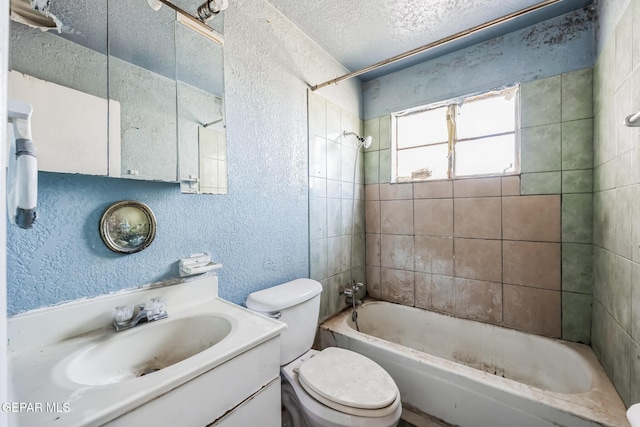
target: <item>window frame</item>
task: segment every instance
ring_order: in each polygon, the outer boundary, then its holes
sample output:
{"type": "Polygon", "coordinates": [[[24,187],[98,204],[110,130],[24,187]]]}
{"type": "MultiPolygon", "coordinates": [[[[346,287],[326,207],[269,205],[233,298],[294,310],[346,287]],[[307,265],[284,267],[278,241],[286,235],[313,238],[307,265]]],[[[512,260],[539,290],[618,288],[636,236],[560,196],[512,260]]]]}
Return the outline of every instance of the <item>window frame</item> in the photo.
{"type": "Polygon", "coordinates": [[[521,151],[520,122],[521,87],[519,83],[501,88],[463,96],[423,105],[417,107],[396,112],[390,114],[391,122],[391,183],[401,183],[428,182],[459,179],[465,179],[519,175],[521,163],[520,158],[521,151]],[[448,141],[424,144],[398,149],[398,132],[397,118],[406,116],[453,105],[459,106],[467,102],[477,101],[485,98],[494,97],[512,90],[515,91],[514,122],[514,157],[513,170],[502,173],[498,172],[482,174],[462,175],[456,174],[455,159],[455,147],[458,142],[462,142],[506,135],[510,135],[512,131],[461,139],[455,138],[453,145],[453,150],[451,158],[444,160],[449,163],[450,176],[443,178],[421,179],[414,179],[410,177],[401,177],[405,179],[398,179],[397,173],[398,167],[398,151],[402,151],[417,148],[447,144],[448,141]]]}

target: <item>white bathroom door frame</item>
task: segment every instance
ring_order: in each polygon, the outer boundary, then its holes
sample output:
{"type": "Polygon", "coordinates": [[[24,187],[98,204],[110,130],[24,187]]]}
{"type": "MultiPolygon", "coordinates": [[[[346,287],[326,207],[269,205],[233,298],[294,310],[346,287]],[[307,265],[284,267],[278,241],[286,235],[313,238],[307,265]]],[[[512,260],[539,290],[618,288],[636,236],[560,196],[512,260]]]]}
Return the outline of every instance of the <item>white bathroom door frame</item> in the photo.
{"type": "MultiPolygon", "coordinates": [[[[7,286],[6,263],[6,221],[6,175],[4,165],[6,165],[7,127],[7,73],[9,52],[8,48],[9,28],[9,0],[0,0],[0,115],[6,119],[0,121],[0,139],[2,143],[0,151],[0,276],[0,404],[9,401],[9,387],[7,357],[7,286]]],[[[0,410],[0,425],[8,426],[8,414],[0,410]]]]}

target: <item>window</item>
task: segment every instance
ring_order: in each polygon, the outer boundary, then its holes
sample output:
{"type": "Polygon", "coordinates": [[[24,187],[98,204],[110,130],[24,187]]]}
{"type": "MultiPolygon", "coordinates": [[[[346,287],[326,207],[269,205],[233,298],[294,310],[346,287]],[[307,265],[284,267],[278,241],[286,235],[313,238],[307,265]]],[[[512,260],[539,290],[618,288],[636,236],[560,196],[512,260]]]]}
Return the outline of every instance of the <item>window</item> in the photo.
{"type": "Polygon", "coordinates": [[[518,87],[512,87],[475,96],[433,104],[391,115],[394,126],[393,172],[396,182],[415,181],[485,175],[499,175],[517,172],[519,168],[518,119],[518,87]]]}

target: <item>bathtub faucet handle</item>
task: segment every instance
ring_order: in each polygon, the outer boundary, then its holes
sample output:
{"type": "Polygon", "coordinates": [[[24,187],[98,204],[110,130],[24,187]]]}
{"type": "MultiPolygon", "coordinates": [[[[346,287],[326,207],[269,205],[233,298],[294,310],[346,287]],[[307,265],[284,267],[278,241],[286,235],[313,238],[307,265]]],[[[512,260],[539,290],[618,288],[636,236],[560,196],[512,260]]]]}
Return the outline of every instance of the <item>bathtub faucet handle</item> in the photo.
{"type": "Polygon", "coordinates": [[[353,296],[355,292],[354,288],[350,287],[347,287],[339,292],[341,295],[345,295],[348,297],[349,297],[353,296]]]}

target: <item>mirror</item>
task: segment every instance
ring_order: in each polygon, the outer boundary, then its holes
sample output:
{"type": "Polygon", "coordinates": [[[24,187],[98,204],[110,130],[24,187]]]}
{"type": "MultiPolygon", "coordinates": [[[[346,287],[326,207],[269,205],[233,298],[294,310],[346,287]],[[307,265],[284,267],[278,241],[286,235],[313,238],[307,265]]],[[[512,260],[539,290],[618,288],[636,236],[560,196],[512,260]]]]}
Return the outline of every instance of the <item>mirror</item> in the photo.
{"type": "MultiPolygon", "coordinates": [[[[221,45],[176,21],[175,26],[175,35],[177,62],[176,76],[177,84],[177,99],[179,155],[179,175],[182,191],[186,193],[213,194],[227,194],[227,184],[226,143],[224,121],[223,50],[221,45]]],[[[218,15],[206,22],[220,34],[222,31],[222,15],[218,15]]]]}
{"type": "MultiPolygon", "coordinates": [[[[89,7],[75,7],[74,0],[56,0],[51,2],[49,11],[64,23],[73,23],[73,30],[66,24],[59,35],[56,30],[45,31],[16,21],[10,21],[8,98],[30,103],[34,110],[32,120],[33,139],[38,153],[38,168],[43,171],[104,175],[112,175],[109,169],[108,130],[107,13],[94,13],[87,15],[88,10],[107,10],[107,0],[94,0],[89,7]]],[[[12,16],[18,11],[22,13],[21,6],[25,6],[25,17],[31,9],[27,0],[11,0],[12,16]]],[[[29,21],[34,25],[41,22],[29,21]]]]}
{"type": "Polygon", "coordinates": [[[120,105],[120,134],[121,140],[122,176],[135,179],[177,182],[176,89],[176,53],[174,39],[175,12],[165,6],[154,12],[145,1],[108,0],[109,90],[109,99],[117,101],[120,105]]]}
{"type": "MultiPolygon", "coordinates": [[[[63,22],[62,34],[55,31],[45,32],[11,21],[10,69],[74,90],[83,96],[89,94],[98,100],[91,113],[101,118],[90,125],[77,125],[70,116],[68,122],[72,132],[83,133],[78,127],[92,128],[94,133],[84,133],[68,150],[71,156],[61,154],[60,146],[49,143],[50,134],[36,142],[43,165],[49,157],[57,157],[57,166],[40,170],[114,176],[135,179],[180,182],[182,192],[226,194],[226,147],[224,127],[224,113],[223,55],[222,46],[179,22],[180,13],[165,4],[156,12],[145,0],[51,0],[50,12],[63,22]],[[74,170],[74,164],[85,164],[89,158],[95,158],[100,167],[89,170],[74,170]],[[78,146],[87,147],[85,153],[77,154],[78,146]],[[93,146],[96,139],[103,141],[98,149],[93,146]],[[101,128],[99,135],[95,136],[95,128],[101,128]],[[54,145],[50,153],[47,145],[54,145]]],[[[178,0],[173,4],[193,16],[202,0],[178,0]]],[[[220,34],[223,28],[223,13],[206,22],[220,34]]],[[[81,97],[74,103],[86,109],[86,101],[81,97]]],[[[34,126],[38,119],[34,108],[34,126]]],[[[61,122],[57,122],[56,128],[64,127],[61,122]]]]}

